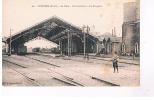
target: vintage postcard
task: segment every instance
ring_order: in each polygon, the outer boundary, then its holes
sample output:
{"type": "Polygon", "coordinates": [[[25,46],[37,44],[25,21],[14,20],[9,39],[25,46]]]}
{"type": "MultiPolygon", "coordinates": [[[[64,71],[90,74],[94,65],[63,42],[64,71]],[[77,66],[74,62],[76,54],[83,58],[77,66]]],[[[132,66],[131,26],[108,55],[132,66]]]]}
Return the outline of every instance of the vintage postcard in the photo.
{"type": "Polygon", "coordinates": [[[3,17],[2,48],[2,86],[46,86],[55,87],[68,86],[91,87],[110,87],[114,86],[118,87],[122,87],[126,86],[131,87],[136,87],[140,86],[140,0],[3,0],[3,17]]]}

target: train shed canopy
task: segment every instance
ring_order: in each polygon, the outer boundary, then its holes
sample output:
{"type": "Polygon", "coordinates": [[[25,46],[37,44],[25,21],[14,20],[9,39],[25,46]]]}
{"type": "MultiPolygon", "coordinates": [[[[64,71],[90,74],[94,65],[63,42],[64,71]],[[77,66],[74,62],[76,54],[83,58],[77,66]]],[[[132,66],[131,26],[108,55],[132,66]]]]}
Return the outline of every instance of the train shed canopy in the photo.
{"type": "MultiPolygon", "coordinates": [[[[68,35],[66,34],[71,33],[73,37],[74,36],[75,36],[82,39],[81,40],[83,39],[83,34],[82,29],[67,22],[57,17],[52,17],[52,18],[45,20],[37,24],[22,31],[17,33],[16,34],[11,36],[11,41],[12,46],[17,46],[21,44],[25,44],[24,43],[29,41],[37,37],[38,36],[40,36],[48,40],[58,44],[59,41],[64,39],[68,38],[68,35]]],[[[96,43],[98,39],[93,36],[89,34],[85,33],[87,36],[87,38],[96,43]]],[[[10,37],[8,38],[7,38],[6,42],[9,43],[10,41],[10,37]]]]}

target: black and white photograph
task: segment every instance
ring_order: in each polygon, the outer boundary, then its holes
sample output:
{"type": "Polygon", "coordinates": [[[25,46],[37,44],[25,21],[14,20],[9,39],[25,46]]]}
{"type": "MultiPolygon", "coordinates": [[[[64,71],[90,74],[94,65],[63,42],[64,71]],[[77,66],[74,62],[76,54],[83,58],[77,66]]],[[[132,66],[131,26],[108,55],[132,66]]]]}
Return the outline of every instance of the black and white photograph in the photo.
{"type": "Polygon", "coordinates": [[[140,87],[140,0],[95,0],[97,1],[89,0],[85,0],[85,2],[73,1],[67,3],[63,0],[54,0],[58,2],[52,2],[52,0],[43,0],[45,1],[37,0],[3,0],[3,15],[2,52],[2,85],[14,87],[36,86],[45,87],[43,86],[56,87],[68,86],[87,87],[114,87],[112,86],[121,87],[140,87]],[[65,3],[60,3],[62,1],[65,3]]]}
{"type": "Polygon", "coordinates": [[[1,85],[0,92],[0,99],[9,100],[43,100],[78,100],[81,98],[84,100],[106,100],[111,99],[126,100],[132,98],[123,98],[126,97],[133,97],[132,100],[137,99],[141,100],[145,97],[150,97],[154,96],[154,75],[153,71],[154,69],[153,60],[154,50],[153,45],[154,41],[153,18],[154,17],[153,8],[154,0],[0,0],[1,9],[0,10],[0,31],[1,40],[0,44],[1,52],[1,65],[0,70],[1,74],[0,81],[1,85]]]}

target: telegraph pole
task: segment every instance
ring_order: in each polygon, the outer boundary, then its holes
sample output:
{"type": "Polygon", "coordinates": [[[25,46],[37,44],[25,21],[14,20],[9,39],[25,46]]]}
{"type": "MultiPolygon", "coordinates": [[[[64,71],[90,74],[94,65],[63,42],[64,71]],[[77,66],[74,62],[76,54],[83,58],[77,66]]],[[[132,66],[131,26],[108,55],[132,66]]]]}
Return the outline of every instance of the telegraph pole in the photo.
{"type": "Polygon", "coordinates": [[[116,36],[116,28],[114,26],[114,36],[116,36]]]}
{"type": "MultiPolygon", "coordinates": [[[[90,28],[87,24],[87,34],[89,34],[90,28]]],[[[87,50],[87,58],[89,61],[89,53],[88,55],[89,52],[87,50]]],[[[86,39],[85,42],[86,44],[86,39]]]]}
{"type": "Polygon", "coordinates": [[[84,31],[84,58],[86,55],[86,35],[84,31]]]}
{"type": "Polygon", "coordinates": [[[84,42],[84,57],[86,57],[86,35],[84,30],[86,27],[87,26],[83,26],[82,29],[82,30],[84,34],[84,38],[83,36],[84,42]]]}
{"type": "Polygon", "coordinates": [[[86,57],[86,32],[88,34],[89,34],[90,28],[89,26],[83,26],[83,30],[84,35],[83,40],[84,38],[84,57],[86,57]],[[86,31],[85,33],[84,29],[86,29],[86,31]]]}

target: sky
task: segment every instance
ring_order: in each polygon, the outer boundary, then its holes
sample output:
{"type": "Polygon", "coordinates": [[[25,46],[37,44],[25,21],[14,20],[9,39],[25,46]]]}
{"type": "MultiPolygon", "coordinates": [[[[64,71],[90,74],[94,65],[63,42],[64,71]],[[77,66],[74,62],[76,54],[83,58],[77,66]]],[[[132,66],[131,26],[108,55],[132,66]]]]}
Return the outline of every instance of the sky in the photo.
{"type": "Polygon", "coordinates": [[[66,21],[75,25],[79,27],[82,27],[83,25],[87,25],[91,27],[91,31],[92,33],[97,32],[98,34],[96,35],[101,35],[107,32],[111,33],[113,28],[115,27],[116,29],[116,35],[118,36],[122,36],[122,32],[123,14],[123,4],[126,2],[133,2],[136,0],[3,0],[3,31],[2,35],[5,36],[9,36],[10,32],[10,27],[12,30],[11,34],[15,34],[20,31],[36,24],[44,20],[52,17],[53,16],[57,16],[66,21]],[[71,7],[72,5],[83,6],[94,5],[98,7],[71,7]],[[59,7],[61,5],[67,5],[67,7],[59,7]],[[52,4],[52,6],[54,5],[59,6],[57,7],[51,7],[52,4]],[[45,5],[48,6],[50,6],[50,7],[41,7],[45,5]]]}

